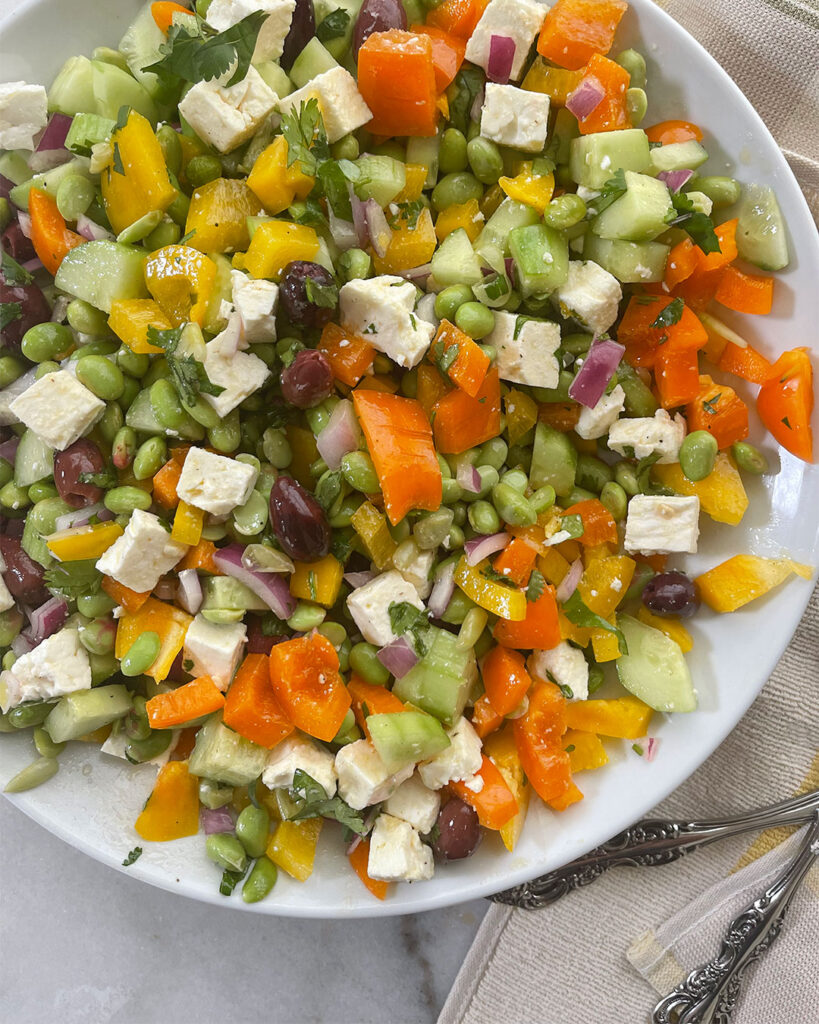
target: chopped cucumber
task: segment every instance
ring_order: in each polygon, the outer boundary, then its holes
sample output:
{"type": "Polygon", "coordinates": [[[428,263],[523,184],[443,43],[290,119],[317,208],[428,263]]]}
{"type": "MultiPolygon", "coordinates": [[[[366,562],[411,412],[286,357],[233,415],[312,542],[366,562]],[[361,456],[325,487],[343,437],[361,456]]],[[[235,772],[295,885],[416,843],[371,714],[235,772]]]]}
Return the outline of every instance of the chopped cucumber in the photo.
{"type": "Polygon", "coordinates": [[[90,179],[89,161],[84,157],[77,157],[39,175],[29,178],[13,188],[9,194],[11,201],[20,209],[28,209],[28,198],[31,188],[36,188],[55,198],[60,184],[67,176],[78,175],[90,179]]]}
{"type": "Polygon", "coordinates": [[[269,610],[264,601],[260,598],[244,584],[228,576],[213,576],[203,580],[204,601],[202,609],[227,609],[244,611],[248,610],[257,611],[269,610]]]}
{"type": "Polygon", "coordinates": [[[789,262],[789,256],[786,227],[774,190],[768,185],[751,184],[746,187],[741,198],[738,211],[738,224],[736,238],[738,253],[742,258],[764,270],[775,271],[785,268],[789,262]]]}
{"type": "Polygon", "coordinates": [[[659,630],[647,625],[628,615],[619,615],[618,625],[625,637],[629,652],[616,660],[619,681],[627,690],[654,709],[663,712],[688,712],[696,709],[697,701],[689,670],[681,649],[677,643],[659,630]]]}
{"type": "MultiPolygon", "coordinates": [[[[349,18],[340,35],[324,40],[324,45],[328,51],[336,60],[340,60],[347,55],[351,45],[354,28],[363,0],[314,0],[316,28],[331,14],[339,10],[346,12],[349,18]]],[[[423,22],[423,16],[416,21],[423,22]]],[[[414,23],[408,20],[408,24],[414,23]]]]}
{"type": "Polygon", "coordinates": [[[593,189],[598,189],[608,181],[618,169],[628,170],[643,173],[650,168],[650,150],[647,134],[642,130],[637,128],[590,134],[573,139],[570,145],[569,170],[572,178],[577,184],[593,189]]]}
{"type": "Polygon", "coordinates": [[[506,197],[487,221],[473,246],[475,252],[497,269],[498,260],[509,255],[509,236],[511,231],[517,228],[539,224],[540,218],[537,211],[532,207],[506,197]]]}
{"type": "Polygon", "coordinates": [[[267,750],[234,732],[222,723],[220,716],[214,715],[202,726],[197,734],[194,748],[190,756],[188,766],[191,774],[234,786],[248,785],[260,776],[268,756],[267,750]]]}
{"type": "Polygon", "coordinates": [[[54,452],[37,434],[30,430],[26,430],[20,439],[15,458],[14,471],[14,481],[20,487],[27,487],[38,481],[51,477],[54,465],[54,452]]]}
{"type": "Polygon", "coordinates": [[[338,63],[316,36],[310,39],[296,59],[289,72],[289,77],[297,88],[303,87],[320,74],[339,66],[338,63]]]}
{"type": "Polygon", "coordinates": [[[576,450],[566,435],[543,423],[538,423],[536,427],[529,478],[533,491],[547,484],[551,485],[558,496],[563,497],[569,495],[574,487],[578,456],[576,450]]]}
{"type": "Polygon", "coordinates": [[[650,151],[650,173],[655,173],[688,169],[694,170],[706,162],[708,158],[708,153],[700,143],[694,140],[684,142],[672,143],[655,148],[650,151]]]}
{"type": "Polygon", "coordinates": [[[256,65],[256,69],[267,85],[276,93],[279,98],[283,98],[293,92],[293,86],[291,81],[286,72],[276,63],[272,61],[266,61],[256,65]]]}
{"type": "Polygon", "coordinates": [[[93,113],[98,111],[93,86],[93,68],[90,60],[84,56],[73,56],[67,60],[57,75],[48,92],[48,109],[52,112],[59,112],[69,115],[74,115],[81,112],[93,113]]]}
{"type": "Polygon", "coordinates": [[[115,126],[115,121],[93,113],[79,113],[74,116],[65,143],[66,148],[75,153],[86,156],[90,156],[92,146],[107,140],[110,136],[115,126]]]}
{"type": "Polygon", "coordinates": [[[407,163],[421,165],[427,168],[427,177],[424,184],[425,189],[432,189],[437,182],[440,144],[440,134],[429,137],[412,136],[407,140],[406,157],[407,163]]]}
{"type": "Polygon", "coordinates": [[[455,635],[436,627],[431,627],[428,633],[431,643],[428,653],[405,675],[394,684],[393,691],[401,700],[408,702],[439,719],[446,726],[450,726],[461,716],[477,674],[477,665],[473,651],[460,648],[455,635]]]}
{"type": "Polygon", "coordinates": [[[418,710],[406,712],[370,715],[367,719],[367,724],[373,744],[390,772],[394,772],[407,765],[432,758],[450,745],[450,741],[438,719],[418,710]]]}
{"type": "Polygon", "coordinates": [[[48,715],[44,722],[43,727],[55,744],[78,739],[125,716],[132,708],[131,695],[124,685],[112,684],[86,690],[82,690],[63,696],[48,715]]]}
{"type": "Polygon", "coordinates": [[[567,239],[561,232],[541,223],[528,226],[516,228],[509,234],[509,250],[515,261],[520,290],[524,297],[548,295],[567,282],[569,260],[567,239]]]}
{"type": "Polygon", "coordinates": [[[8,151],[0,154],[0,175],[8,179],[15,185],[19,185],[28,180],[32,175],[25,154],[21,151],[8,151]]]}
{"type": "Polygon", "coordinates": [[[404,163],[389,156],[373,155],[363,155],[354,162],[360,173],[360,177],[354,184],[355,194],[362,200],[373,198],[383,209],[404,189],[406,182],[406,167],[404,163]]]}
{"type": "Polygon", "coordinates": [[[597,263],[623,283],[649,283],[662,281],[670,246],[655,241],[638,243],[621,240],[602,239],[590,233],[586,235],[583,256],[597,263]]]}
{"type": "Polygon", "coordinates": [[[162,56],[159,47],[166,42],[165,34],[159,29],[151,13],[151,2],[144,5],[121,39],[118,48],[125,57],[131,72],[135,78],[155,101],[164,106],[176,105],[178,98],[178,88],[161,79],[154,73],[143,69],[160,60],[162,56]]]}
{"type": "Polygon", "coordinates": [[[103,116],[115,119],[122,106],[131,107],[152,122],[156,123],[158,115],[156,107],[149,93],[132,75],[117,66],[99,61],[92,61],[92,84],[96,105],[96,112],[103,116]]]}
{"type": "Polygon", "coordinates": [[[592,233],[606,239],[620,239],[637,242],[650,241],[666,230],[668,224],[675,214],[668,189],[664,182],[632,171],[625,171],[625,177],[627,188],[626,192],[598,215],[592,223],[592,233]]]}
{"type": "Polygon", "coordinates": [[[89,241],[71,250],[62,261],[55,278],[55,284],[61,290],[86,301],[100,310],[110,313],[113,301],[148,297],[143,270],[146,253],[144,249],[108,240],[89,241]]]}
{"type": "Polygon", "coordinates": [[[438,284],[444,286],[459,284],[470,286],[476,285],[484,281],[479,258],[475,253],[466,231],[461,227],[447,235],[434,253],[432,259],[432,274],[438,284]]]}

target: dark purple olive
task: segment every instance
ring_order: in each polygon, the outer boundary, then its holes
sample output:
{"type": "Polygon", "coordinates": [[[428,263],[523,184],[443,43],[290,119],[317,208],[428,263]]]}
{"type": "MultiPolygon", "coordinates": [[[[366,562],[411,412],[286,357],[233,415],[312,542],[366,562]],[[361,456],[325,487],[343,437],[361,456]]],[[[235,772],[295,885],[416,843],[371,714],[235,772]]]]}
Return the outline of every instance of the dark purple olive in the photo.
{"type": "Polygon", "coordinates": [[[33,606],[37,606],[45,602],[50,596],[44,584],[44,571],[42,566],[32,560],[22,548],[20,538],[5,534],[0,536],[0,551],[7,567],[3,574],[3,579],[11,595],[18,601],[33,606]]]}
{"type": "Polygon", "coordinates": [[[279,296],[284,312],[293,324],[314,328],[321,328],[332,319],[338,305],[338,295],[335,282],[329,271],[318,263],[307,261],[293,261],[285,266],[280,285],[279,296]]]}
{"type": "Polygon", "coordinates": [[[15,303],[20,305],[20,316],[10,321],[4,328],[2,334],[2,346],[19,351],[21,340],[26,331],[37,324],[49,321],[52,315],[51,308],[39,288],[33,283],[22,285],[9,285],[0,280],[0,304],[15,303]]]}
{"type": "Polygon", "coordinates": [[[288,403],[298,408],[306,409],[317,405],[332,393],[334,386],[334,379],[331,367],[325,355],[318,350],[303,350],[296,355],[291,365],[283,370],[281,374],[282,395],[288,403]]]}
{"type": "Polygon", "coordinates": [[[18,222],[16,220],[9,224],[3,233],[0,242],[3,250],[17,262],[21,264],[35,258],[36,254],[31,240],[25,236],[18,222]]]}
{"type": "Polygon", "coordinates": [[[406,30],[407,26],[407,17],[406,12],[400,0],[365,0],[357,17],[352,39],[353,55],[357,58],[359,48],[371,34],[396,29],[406,30]]]}
{"type": "Polygon", "coordinates": [[[669,571],[654,576],[646,585],[642,593],[642,602],[652,612],[660,616],[670,616],[691,617],[698,609],[700,603],[694,583],[687,575],[678,571],[669,571]]]}
{"type": "Polygon", "coordinates": [[[316,34],[316,26],[313,0],[296,0],[289,31],[284,41],[282,54],[279,61],[282,68],[289,72],[293,64],[306,45],[316,34]]]}
{"type": "Polygon", "coordinates": [[[283,551],[294,560],[305,562],[317,561],[328,554],[331,540],[331,531],[323,510],[314,497],[293,478],[281,474],[274,483],[270,496],[270,516],[275,535],[283,551]]]}
{"type": "Polygon", "coordinates": [[[82,474],[103,472],[105,465],[105,460],[99,448],[90,440],[80,439],[63,451],[56,454],[54,461],[54,480],[59,496],[68,504],[75,508],[86,507],[100,501],[104,493],[103,489],[93,484],[85,483],[79,479],[82,474]]]}
{"type": "Polygon", "coordinates": [[[458,798],[452,798],[441,808],[437,820],[439,834],[433,846],[433,850],[436,856],[445,861],[463,859],[472,855],[483,837],[476,810],[458,798]]]}

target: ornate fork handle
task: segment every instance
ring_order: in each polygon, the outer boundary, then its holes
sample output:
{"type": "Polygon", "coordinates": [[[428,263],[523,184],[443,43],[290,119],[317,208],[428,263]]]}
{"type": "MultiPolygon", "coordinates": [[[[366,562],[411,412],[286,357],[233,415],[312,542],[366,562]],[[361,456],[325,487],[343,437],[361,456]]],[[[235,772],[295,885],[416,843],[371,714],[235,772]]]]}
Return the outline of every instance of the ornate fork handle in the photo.
{"type": "Polygon", "coordinates": [[[769,948],[780,932],[785,914],[792,898],[800,883],[819,855],[819,810],[817,812],[796,857],[764,893],[732,921],[715,958],[690,973],[686,980],[658,1003],[651,1017],[652,1024],[728,1024],[738,999],[743,975],[749,966],[769,948]]]}
{"type": "Polygon", "coordinates": [[[819,806],[819,790],[732,818],[703,821],[669,821],[646,819],[623,831],[601,846],[561,868],[526,883],[490,896],[490,900],[529,910],[534,910],[549,905],[573,890],[589,884],[610,868],[617,866],[654,866],[668,863],[702,846],[726,837],[775,826],[806,823],[819,806]]]}

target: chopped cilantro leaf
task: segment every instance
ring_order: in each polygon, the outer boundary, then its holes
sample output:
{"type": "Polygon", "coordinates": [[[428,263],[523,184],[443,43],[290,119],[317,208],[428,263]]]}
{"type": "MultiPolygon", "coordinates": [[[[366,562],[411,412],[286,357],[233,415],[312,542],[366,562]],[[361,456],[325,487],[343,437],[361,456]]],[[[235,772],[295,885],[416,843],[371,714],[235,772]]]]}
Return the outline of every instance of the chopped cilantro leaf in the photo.
{"type": "Polygon", "coordinates": [[[722,395],[721,393],[717,393],[713,398],[703,401],[703,407],[706,412],[711,415],[715,415],[717,405],[722,395]]]}
{"type": "Polygon", "coordinates": [[[351,19],[348,11],[342,8],[337,8],[326,16],[318,26],[316,31],[316,35],[320,42],[324,43],[344,36],[351,19]]]}
{"type": "Polygon", "coordinates": [[[464,134],[468,131],[472,107],[478,95],[484,87],[485,77],[481,69],[470,65],[465,65],[459,72],[454,81],[448,88],[446,93],[449,105],[449,123],[464,134]]]}
{"type": "Polygon", "coordinates": [[[33,280],[33,276],[27,271],[4,250],[2,250],[1,264],[2,276],[5,283],[10,286],[17,286],[29,284],[33,280]]]}
{"type": "Polygon", "coordinates": [[[188,82],[210,81],[223,75],[235,64],[234,73],[226,84],[230,86],[242,81],[247,74],[259,32],[268,14],[260,10],[253,12],[223,32],[217,34],[201,19],[197,17],[196,28],[191,32],[191,25],[170,25],[166,41],[158,47],[163,58],[143,69],[165,76],[174,76],[188,82]]]}
{"type": "Polygon", "coordinates": [[[624,635],[620,629],[614,626],[604,618],[590,610],[582,599],[577,590],[562,605],[562,610],[570,621],[576,625],[586,628],[596,628],[605,630],[614,634],[617,638],[621,654],[628,654],[628,646],[624,635]]]}
{"type": "Polygon", "coordinates": [[[442,338],[433,345],[433,357],[434,361],[441,373],[446,375],[456,360],[460,351],[458,342],[454,342],[447,348],[442,338]]]}
{"type": "Polygon", "coordinates": [[[585,529],[582,517],[576,513],[562,516],[560,523],[560,528],[568,533],[573,540],[583,536],[585,529]]]}
{"type": "Polygon", "coordinates": [[[788,429],[792,429],[791,425],[787,416],[781,419],[781,421],[788,429]]]}
{"type": "Polygon", "coordinates": [[[388,218],[389,226],[394,229],[403,227],[409,230],[414,230],[417,226],[418,218],[427,206],[423,199],[418,199],[395,204],[395,212],[388,218]]]}
{"type": "Polygon", "coordinates": [[[209,378],[202,363],[191,355],[179,356],[175,354],[179,344],[184,328],[180,327],[166,330],[160,330],[149,326],[147,339],[150,343],[164,350],[173,382],[183,403],[189,406],[195,404],[198,394],[219,395],[224,391],[224,387],[212,383],[209,378]]]}
{"type": "Polygon", "coordinates": [[[316,306],[329,309],[335,309],[338,303],[338,288],[335,284],[325,285],[309,277],[305,279],[305,293],[307,300],[316,306]]]}
{"type": "Polygon", "coordinates": [[[247,869],[240,871],[225,869],[220,882],[219,891],[222,895],[228,896],[232,894],[236,886],[245,876],[247,869]]]}
{"type": "Polygon", "coordinates": [[[374,323],[371,323],[360,333],[365,334],[374,334],[378,333],[377,329],[374,323]]]}
{"type": "Polygon", "coordinates": [[[545,588],[545,578],[541,572],[536,569],[531,574],[526,591],[526,598],[528,602],[536,602],[542,595],[545,588]]]}
{"type": "Polygon", "coordinates": [[[118,475],[113,465],[109,464],[103,471],[95,473],[92,472],[80,474],[78,478],[79,482],[84,484],[88,484],[106,489],[110,489],[118,484],[118,475]]]}
{"type": "Polygon", "coordinates": [[[392,602],[388,609],[391,630],[397,636],[401,636],[408,632],[412,634],[415,644],[416,652],[421,656],[426,653],[427,647],[425,634],[428,623],[428,615],[425,609],[419,609],[408,602],[392,602]]]}
{"type": "Polygon", "coordinates": [[[592,204],[596,213],[600,213],[611,205],[627,191],[627,187],[624,170],[621,167],[616,173],[603,184],[600,190],[600,195],[593,200],[592,204]]]}
{"type": "Polygon", "coordinates": [[[483,577],[493,582],[496,582],[511,588],[515,588],[515,584],[510,579],[499,572],[491,565],[487,564],[481,568],[480,573],[483,577]]]}
{"type": "Polygon", "coordinates": [[[652,328],[662,328],[671,326],[679,322],[682,316],[684,309],[684,302],[682,298],[677,297],[672,300],[658,315],[651,325],[652,328]]]}
{"type": "Polygon", "coordinates": [[[316,98],[312,97],[306,102],[299,105],[298,111],[292,110],[282,116],[282,132],[288,144],[288,167],[299,160],[304,174],[315,175],[319,162],[331,159],[322,116],[316,98]]]}
{"type": "Polygon", "coordinates": [[[0,304],[0,331],[4,330],[10,324],[22,318],[22,305],[18,302],[4,302],[0,304]]]}
{"type": "Polygon", "coordinates": [[[640,744],[634,743],[632,746],[632,750],[639,756],[643,756],[644,752],[643,748],[640,744]]]}
{"type": "Polygon", "coordinates": [[[356,834],[362,836],[366,835],[368,830],[361,813],[353,809],[339,795],[328,799],[324,787],[304,771],[296,769],[292,789],[297,794],[301,794],[296,811],[289,820],[301,820],[306,818],[323,817],[335,819],[356,834]]]}
{"type": "Polygon", "coordinates": [[[705,214],[694,209],[694,204],[685,193],[672,193],[671,198],[675,209],[680,215],[673,222],[683,228],[690,236],[693,242],[706,254],[721,251],[719,240],[715,232],[712,219],[705,214]]]}
{"type": "Polygon", "coordinates": [[[59,563],[46,570],[44,576],[45,582],[49,590],[60,595],[69,600],[74,600],[79,596],[95,594],[99,592],[102,580],[101,574],[97,571],[94,560],[80,560],[71,562],[59,563]]]}
{"type": "Polygon", "coordinates": [[[129,866],[135,863],[143,853],[143,847],[136,846],[130,851],[122,862],[122,866],[129,866]]]}

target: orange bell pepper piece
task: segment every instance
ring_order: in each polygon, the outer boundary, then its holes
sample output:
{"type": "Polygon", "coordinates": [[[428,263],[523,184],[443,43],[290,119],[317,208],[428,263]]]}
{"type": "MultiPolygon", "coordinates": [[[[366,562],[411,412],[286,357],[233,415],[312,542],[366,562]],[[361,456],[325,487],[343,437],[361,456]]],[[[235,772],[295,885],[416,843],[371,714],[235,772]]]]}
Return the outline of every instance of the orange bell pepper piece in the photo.
{"type": "Polygon", "coordinates": [[[614,61],[595,53],[589,61],[582,80],[593,79],[604,89],[604,97],[586,117],[578,119],[578,125],[581,135],[619,129],[627,129],[632,126],[626,102],[626,92],[629,87],[630,77],[628,72],[614,61]]]}
{"type": "Polygon", "coordinates": [[[436,89],[442,93],[456,76],[464,59],[466,44],[464,40],[445,30],[430,24],[428,25],[414,25],[410,27],[413,33],[426,35],[430,38],[432,46],[432,57],[435,74],[436,89]]]}
{"type": "Polygon", "coordinates": [[[460,39],[469,40],[488,3],[488,0],[445,0],[441,4],[435,7],[427,14],[426,19],[427,24],[445,31],[460,39]]]}
{"type": "Polygon", "coordinates": [[[384,497],[385,510],[393,526],[411,509],[437,510],[440,505],[442,493],[442,476],[432,439],[432,430],[421,406],[416,400],[380,392],[358,389],[353,394],[354,406],[367,442],[384,497]]]}
{"type": "Polygon", "coordinates": [[[560,403],[545,403],[540,405],[538,409],[538,420],[545,423],[564,434],[573,430],[578,422],[581,410],[580,404],[576,402],[562,402],[560,403]]]}
{"type": "Polygon", "coordinates": [[[225,704],[225,698],[210,676],[205,675],[197,678],[167,693],[158,694],[146,702],[146,710],[151,727],[157,729],[165,729],[177,727],[218,710],[225,704]]]}
{"type": "Polygon", "coordinates": [[[618,540],[617,526],[610,512],[598,499],[589,499],[577,503],[563,510],[562,516],[575,514],[580,516],[585,530],[578,540],[586,548],[608,543],[617,544],[618,540]]]}
{"type": "Polygon", "coordinates": [[[696,311],[702,311],[714,297],[725,268],[737,258],[736,236],[737,220],[733,219],[717,226],[715,230],[720,248],[718,252],[705,254],[695,246],[698,262],[695,270],[674,288],[675,295],[683,298],[687,306],[696,311]]]}
{"type": "Polygon", "coordinates": [[[715,297],[720,304],[738,312],[764,315],[770,313],[773,300],[774,278],[746,274],[731,265],[724,270],[717,287],[715,297]]]}
{"type": "Polygon", "coordinates": [[[366,888],[377,898],[381,900],[385,900],[390,888],[390,882],[373,879],[368,875],[368,865],[370,845],[370,839],[366,837],[362,839],[347,856],[353,869],[366,888]]]}
{"type": "Polygon", "coordinates": [[[499,830],[517,814],[519,807],[517,800],[497,767],[486,755],[482,755],[482,764],[476,775],[483,780],[483,787],[477,794],[463,781],[450,783],[452,790],[460,799],[474,808],[477,813],[481,825],[488,829],[499,830]]]}
{"type": "Polygon", "coordinates": [[[716,384],[707,374],[699,377],[699,392],[696,399],[687,406],[685,413],[689,431],[702,430],[709,432],[714,436],[721,450],[748,436],[748,408],[744,401],[727,385],[716,384]]]}
{"type": "Polygon", "coordinates": [[[142,593],[134,591],[110,577],[103,575],[101,587],[108,596],[128,612],[133,613],[138,611],[145,603],[150,596],[150,591],[142,593]]]}
{"type": "Polygon", "coordinates": [[[510,714],[519,706],[532,684],[532,680],[526,668],[523,656],[518,651],[498,646],[491,649],[483,661],[481,672],[488,700],[497,714],[503,716],[510,714]]]}
{"type": "Polygon", "coordinates": [[[689,279],[699,265],[701,251],[690,238],[686,238],[671,248],[667,259],[664,282],[668,289],[672,290],[683,281],[689,279]]]}
{"type": "Polygon", "coordinates": [[[526,586],[537,558],[538,550],[521,537],[515,537],[504,550],[499,553],[494,563],[493,569],[509,579],[518,586],[526,586]]]}
{"type": "Polygon", "coordinates": [[[447,374],[454,383],[471,397],[476,398],[490,366],[490,359],[472,339],[448,320],[444,319],[439,326],[429,352],[429,357],[433,358],[441,349],[445,354],[453,345],[457,345],[457,356],[447,370],[447,374]]]}
{"type": "Polygon", "coordinates": [[[487,374],[477,396],[471,397],[459,388],[454,389],[440,399],[435,407],[434,432],[437,449],[443,454],[457,454],[494,437],[500,432],[500,417],[501,409],[499,376],[497,368],[491,368],[487,374]]]}
{"type": "Polygon", "coordinates": [[[55,198],[33,187],[29,193],[29,213],[31,220],[31,240],[37,255],[50,274],[55,275],[65,255],[72,249],[87,242],[85,238],[67,228],[65,220],[60,213],[55,198]]]}
{"type": "Polygon", "coordinates": [[[187,763],[183,761],[170,761],[161,767],[153,790],[148,799],[144,809],[135,822],[134,829],[144,840],[159,842],[169,841],[197,834],[199,829],[199,802],[198,795],[199,779],[189,774],[187,763]]]}
{"type": "Polygon", "coordinates": [[[186,632],[194,618],[178,608],[149,596],[137,612],[128,612],[119,619],[114,653],[118,659],[122,659],[136,639],[143,633],[149,631],[156,632],[160,639],[160,651],[153,663],[145,672],[157,682],[161,682],[168,676],[175,658],[182,648],[186,632]]]}
{"type": "Polygon", "coordinates": [[[696,398],[699,386],[699,364],[696,350],[686,349],[675,351],[666,347],[660,351],[655,364],[655,378],[661,404],[665,409],[671,409],[692,401],[696,398]]]}
{"type": "Polygon", "coordinates": [[[475,702],[472,712],[471,723],[477,734],[482,739],[499,729],[504,722],[504,717],[496,712],[485,693],[475,702]]]}
{"type": "Polygon", "coordinates": [[[228,691],[223,714],[224,723],[244,738],[268,749],[273,747],[293,732],[294,727],[285,714],[272,686],[268,655],[252,653],[247,655],[237,671],[228,691]]]}
{"type": "Polygon", "coordinates": [[[151,4],[151,15],[158,28],[166,35],[173,23],[174,15],[179,14],[191,16],[191,10],[169,0],[162,0],[151,4]]]}
{"type": "Polygon", "coordinates": [[[701,141],[703,137],[703,131],[695,124],[681,120],[667,120],[645,129],[649,142],[658,143],[664,145],[689,141],[701,141]]]}
{"type": "Polygon", "coordinates": [[[773,364],[764,356],[750,345],[743,348],[729,341],[724,348],[718,362],[719,369],[749,382],[761,385],[770,378],[772,372],[773,364]]]}
{"type": "Polygon", "coordinates": [[[183,462],[171,459],[157,471],[152,480],[153,500],[167,509],[174,509],[179,504],[179,500],[176,489],[181,475],[183,462]]]}
{"type": "Polygon", "coordinates": [[[570,69],[578,69],[586,65],[593,56],[607,54],[613,45],[616,29],[629,5],[623,0],[559,0],[547,13],[537,44],[537,49],[540,54],[559,66],[570,69]]]}
{"type": "Polygon", "coordinates": [[[357,723],[368,738],[371,738],[366,723],[367,717],[372,714],[388,714],[406,711],[405,706],[401,700],[385,687],[369,684],[353,673],[348,686],[352,701],[352,707],[357,723]]]}
{"type": "Polygon", "coordinates": [[[367,129],[376,135],[431,136],[435,134],[438,115],[436,82],[432,42],[429,36],[415,34],[397,29],[371,34],[358,51],[358,85],[360,93],[373,114],[367,129]]]}
{"type": "Polygon", "coordinates": [[[201,539],[196,545],[190,548],[176,566],[176,570],[193,569],[204,571],[212,575],[223,575],[222,570],[215,564],[214,555],[217,549],[213,542],[205,539],[201,539]]]}
{"type": "Polygon", "coordinates": [[[430,421],[436,404],[451,388],[447,381],[435,367],[426,363],[421,363],[417,369],[417,389],[416,398],[430,421]]]}
{"type": "Polygon", "coordinates": [[[808,462],[813,461],[813,444],[811,418],[814,403],[813,374],[808,348],[798,348],[783,353],[772,367],[770,379],[763,384],[757,396],[757,410],[763,423],[779,444],[798,457],[808,462]]]}
{"type": "Polygon", "coordinates": [[[550,682],[543,681],[537,683],[530,694],[528,710],[526,714],[514,722],[515,741],[525,774],[540,797],[549,804],[564,799],[572,793],[572,784],[569,755],[564,749],[562,737],[566,730],[566,700],[556,685],[550,682]]]}
{"type": "Polygon", "coordinates": [[[351,704],[351,697],[339,673],[339,662],[337,652],[329,640],[320,634],[315,633],[308,637],[296,638],[274,646],[269,657],[270,677],[275,694],[289,720],[303,732],[329,743],[337,733],[351,704]]]}
{"type": "Polygon", "coordinates": [[[361,337],[351,333],[334,323],[329,323],[324,328],[317,348],[326,356],[331,367],[334,377],[350,387],[354,387],[371,367],[375,356],[375,349],[361,337]]]}
{"type": "Polygon", "coordinates": [[[677,323],[662,327],[652,326],[659,316],[674,300],[666,296],[633,296],[630,300],[617,331],[617,340],[626,347],[626,360],[634,366],[652,367],[664,351],[697,350],[705,346],[708,340],[708,335],[695,313],[685,306],[677,323]]]}
{"type": "Polygon", "coordinates": [[[561,638],[555,593],[551,586],[546,586],[538,599],[534,602],[526,601],[526,617],[519,621],[499,619],[494,628],[493,635],[496,641],[504,647],[519,649],[551,649],[559,643],[561,638]]]}

